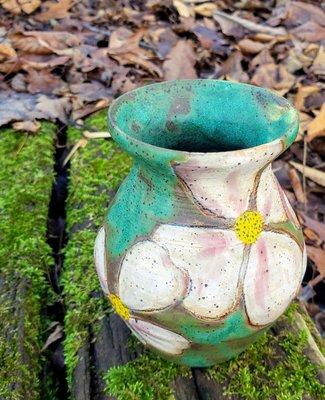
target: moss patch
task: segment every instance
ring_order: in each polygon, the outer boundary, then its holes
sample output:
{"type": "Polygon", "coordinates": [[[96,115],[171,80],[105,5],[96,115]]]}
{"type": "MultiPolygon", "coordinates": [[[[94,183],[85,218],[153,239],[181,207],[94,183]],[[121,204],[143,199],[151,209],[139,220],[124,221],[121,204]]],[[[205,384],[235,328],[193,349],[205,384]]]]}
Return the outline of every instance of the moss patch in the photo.
{"type": "Polygon", "coordinates": [[[1,237],[0,256],[0,399],[39,399],[39,374],[41,366],[39,354],[43,324],[40,314],[42,299],[47,296],[50,289],[47,283],[46,275],[49,266],[53,261],[51,257],[51,250],[46,242],[46,235],[48,208],[53,180],[53,157],[55,128],[53,124],[43,123],[41,130],[36,136],[2,129],[0,137],[0,158],[1,162],[0,175],[0,233],[1,237]]]}
{"type": "MultiPolygon", "coordinates": [[[[88,142],[85,148],[79,149],[77,153],[71,162],[69,185],[69,194],[67,202],[67,227],[69,234],[69,240],[65,253],[65,264],[61,279],[66,310],[65,321],[65,333],[64,350],[68,376],[68,381],[71,387],[73,373],[78,361],[78,351],[89,337],[89,326],[96,327],[96,322],[107,312],[108,301],[101,298],[101,291],[93,260],[93,248],[98,228],[103,224],[108,204],[112,197],[115,190],[130,169],[132,160],[116,146],[111,140],[93,139],[88,142]]],[[[106,111],[89,118],[86,122],[87,127],[102,131],[106,129],[106,111]]],[[[71,127],[68,131],[68,140],[71,145],[77,142],[81,137],[82,131],[71,127]]]]}
{"type": "Polygon", "coordinates": [[[159,357],[147,351],[137,359],[122,366],[111,368],[104,378],[106,383],[107,390],[107,394],[116,396],[118,400],[170,400],[174,399],[173,391],[170,385],[173,380],[178,376],[189,376],[191,372],[189,368],[166,361],[159,357]]]}
{"type": "MultiPolygon", "coordinates": [[[[263,334],[259,340],[239,356],[228,362],[206,369],[210,377],[225,387],[224,396],[234,396],[249,400],[300,400],[305,396],[314,399],[323,399],[325,395],[325,389],[317,379],[317,367],[310,362],[303,354],[303,350],[306,344],[306,332],[302,331],[297,335],[284,329],[276,336],[269,332],[263,334]]],[[[108,371],[105,377],[108,393],[115,396],[119,400],[157,400],[174,399],[170,383],[176,376],[189,374],[190,370],[165,361],[151,353],[147,352],[136,360],[130,362],[125,365],[113,368],[108,371]]],[[[288,323],[296,307],[294,304],[281,319],[280,323],[288,323]]]]}

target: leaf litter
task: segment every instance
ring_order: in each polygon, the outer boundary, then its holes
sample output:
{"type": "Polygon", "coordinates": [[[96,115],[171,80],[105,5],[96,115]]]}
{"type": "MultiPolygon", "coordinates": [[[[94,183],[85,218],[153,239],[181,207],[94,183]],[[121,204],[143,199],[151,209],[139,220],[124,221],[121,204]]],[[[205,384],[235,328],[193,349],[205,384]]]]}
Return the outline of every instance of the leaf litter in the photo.
{"type": "MultiPolygon", "coordinates": [[[[92,113],[108,106],[116,96],[142,85],[165,80],[188,78],[216,78],[249,83],[266,87],[288,98],[300,112],[301,125],[297,141],[274,164],[275,173],[297,213],[304,230],[309,259],[308,268],[303,284],[302,297],[315,320],[324,319],[325,302],[324,273],[325,227],[324,177],[325,171],[325,80],[325,14],[320,1],[246,0],[231,1],[227,0],[206,1],[202,0],[118,0],[113,2],[106,0],[91,1],[81,0],[0,0],[1,19],[0,30],[0,125],[14,124],[14,129],[36,133],[39,127],[39,118],[73,124],[92,113]],[[308,286],[311,281],[314,289],[308,292],[308,286]]],[[[78,147],[86,145],[87,141],[102,136],[94,132],[85,135],[78,147]]]]}

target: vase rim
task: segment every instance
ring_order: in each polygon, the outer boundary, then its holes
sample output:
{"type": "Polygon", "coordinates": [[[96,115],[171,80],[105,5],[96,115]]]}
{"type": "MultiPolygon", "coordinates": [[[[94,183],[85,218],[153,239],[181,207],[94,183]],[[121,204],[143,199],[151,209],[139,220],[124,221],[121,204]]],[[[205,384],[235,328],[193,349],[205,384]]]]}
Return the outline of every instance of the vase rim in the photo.
{"type": "MultiPolygon", "coordinates": [[[[257,151],[262,152],[266,149],[270,150],[274,149],[279,150],[274,158],[289,147],[294,141],[298,133],[299,127],[299,114],[289,101],[275,92],[268,89],[249,84],[215,79],[183,79],[181,80],[176,80],[160,82],[142,86],[123,94],[114,100],[110,106],[108,112],[108,127],[113,139],[123,148],[131,154],[137,153],[133,147],[145,148],[151,153],[160,152],[164,151],[175,156],[200,157],[198,156],[213,157],[230,155],[243,155],[257,151]],[[152,144],[131,135],[125,129],[121,128],[120,124],[117,119],[116,115],[123,104],[132,103],[136,96],[144,91],[164,90],[182,85],[194,88],[201,85],[230,88],[234,90],[243,91],[250,91],[253,96],[262,96],[266,106],[273,104],[279,109],[278,116],[283,115],[288,118],[288,122],[284,122],[283,133],[274,139],[260,144],[235,149],[231,149],[212,151],[196,151],[173,148],[152,144]]],[[[154,102],[155,97],[151,98],[154,102]]]]}

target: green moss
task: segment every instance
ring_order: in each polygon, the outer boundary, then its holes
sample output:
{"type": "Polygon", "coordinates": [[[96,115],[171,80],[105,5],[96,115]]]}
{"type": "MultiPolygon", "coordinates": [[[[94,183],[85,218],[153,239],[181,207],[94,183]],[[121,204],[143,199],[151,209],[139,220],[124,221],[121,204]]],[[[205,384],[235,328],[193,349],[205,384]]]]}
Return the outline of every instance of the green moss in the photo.
{"type": "Polygon", "coordinates": [[[41,315],[41,302],[50,290],[46,277],[48,267],[52,264],[51,251],[46,242],[46,233],[48,208],[53,180],[53,172],[54,128],[53,124],[43,123],[40,132],[36,135],[18,133],[8,129],[0,131],[0,158],[1,162],[0,177],[0,229],[1,235],[0,258],[0,398],[14,400],[39,398],[40,349],[42,342],[43,325],[41,315]]]}
{"type": "MultiPolygon", "coordinates": [[[[112,197],[112,193],[117,187],[130,169],[131,159],[124,153],[111,141],[100,139],[93,139],[88,142],[85,148],[79,149],[71,163],[69,183],[69,194],[67,202],[67,228],[70,233],[68,244],[65,251],[65,265],[61,278],[64,300],[66,306],[64,350],[69,383],[71,386],[73,372],[78,360],[77,353],[89,336],[89,326],[96,329],[96,322],[107,312],[108,302],[102,299],[98,295],[101,291],[98,278],[96,274],[93,259],[93,248],[97,230],[103,224],[108,204],[112,197]]],[[[103,112],[95,115],[86,121],[87,129],[91,128],[99,130],[105,130],[106,113],[103,112]]],[[[76,143],[81,137],[82,131],[71,127],[68,131],[68,139],[70,144],[76,143]]]]}
{"type": "MultiPolygon", "coordinates": [[[[314,399],[322,399],[325,395],[324,388],[317,379],[317,367],[311,363],[303,353],[307,338],[306,332],[302,331],[298,334],[283,330],[276,336],[270,332],[262,334],[261,338],[243,353],[230,361],[207,369],[207,373],[218,383],[225,387],[225,395],[235,395],[246,400],[298,400],[307,395],[314,399]]],[[[173,399],[173,394],[170,383],[176,376],[190,374],[190,370],[165,361],[153,354],[148,352],[136,360],[121,366],[110,369],[105,376],[108,394],[116,396],[117,400],[154,400],[173,399]]],[[[286,316],[281,317],[279,323],[289,323],[298,306],[294,303],[289,309],[286,316]]]]}
{"type": "Polygon", "coordinates": [[[173,391],[170,384],[177,376],[189,376],[191,371],[187,367],[179,366],[174,363],[166,361],[150,352],[146,352],[135,360],[123,366],[115,367],[110,369],[104,378],[106,383],[107,390],[107,394],[116,396],[118,400],[170,400],[174,399],[173,391]]]}

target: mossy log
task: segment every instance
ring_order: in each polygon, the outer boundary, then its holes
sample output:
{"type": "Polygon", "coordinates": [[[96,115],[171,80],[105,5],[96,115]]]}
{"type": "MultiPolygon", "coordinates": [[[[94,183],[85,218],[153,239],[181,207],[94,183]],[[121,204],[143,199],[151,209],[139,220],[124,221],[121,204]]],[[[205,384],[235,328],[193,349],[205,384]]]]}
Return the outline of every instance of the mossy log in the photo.
{"type": "MultiPolygon", "coordinates": [[[[324,361],[321,339],[308,316],[299,304],[294,303],[269,331],[237,358],[213,368],[201,369],[190,369],[167,362],[142,347],[130,333],[118,316],[112,313],[108,301],[103,298],[93,263],[93,246],[97,230],[101,226],[108,204],[118,186],[129,170],[132,161],[112,141],[100,139],[89,140],[86,146],[78,151],[71,163],[67,215],[69,239],[65,255],[65,264],[61,279],[66,309],[64,349],[72,400],[106,400],[110,399],[125,400],[198,400],[277,399],[281,400],[320,399],[325,397],[324,361]]],[[[100,114],[87,121],[87,126],[101,131],[106,129],[104,115],[100,114]]],[[[81,138],[81,131],[70,129],[68,135],[70,146],[81,138]]]]}
{"type": "Polygon", "coordinates": [[[1,162],[0,175],[0,235],[1,239],[0,250],[0,400],[34,400],[40,398],[40,384],[39,380],[40,364],[40,351],[42,344],[43,319],[41,315],[42,302],[48,294],[50,289],[46,279],[48,268],[52,263],[50,247],[46,244],[46,233],[48,209],[54,176],[53,169],[53,158],[55,126],[44,122],[40,132],[36,135],[15,132],[10,130],[2,130],[0,136],[0,158],[1,162]]]}

